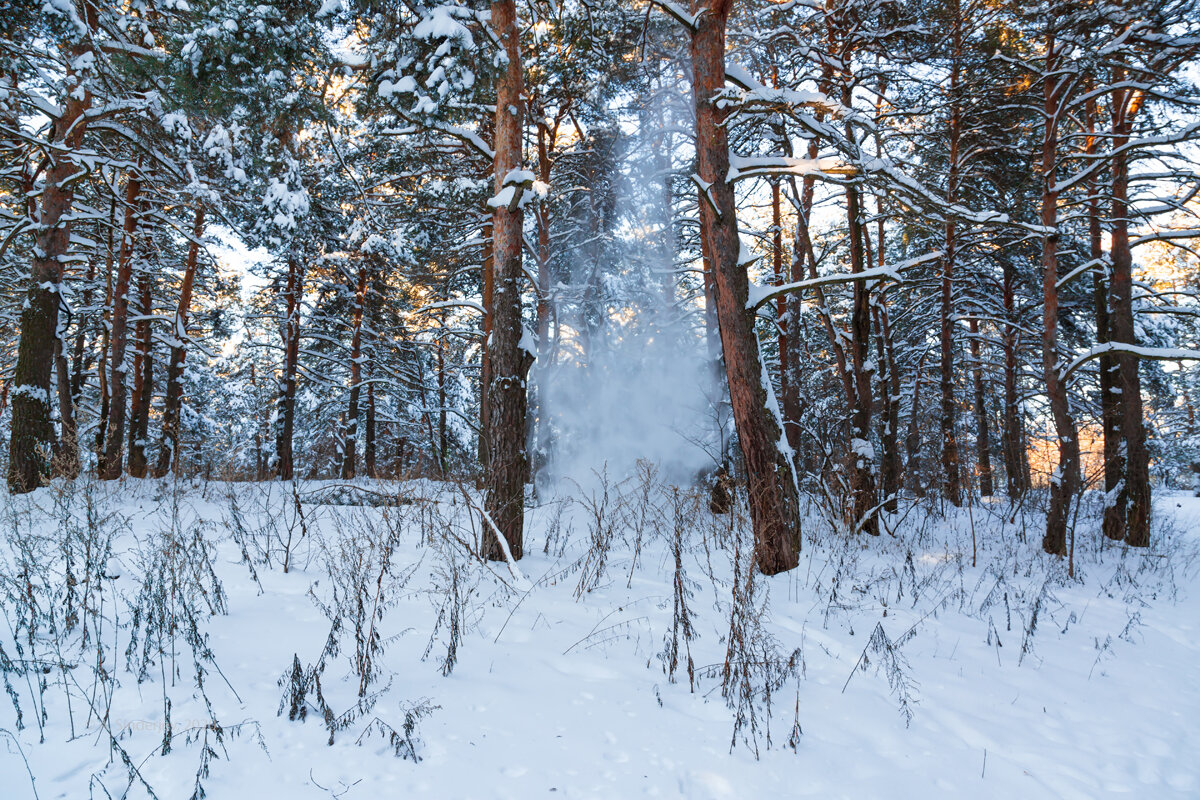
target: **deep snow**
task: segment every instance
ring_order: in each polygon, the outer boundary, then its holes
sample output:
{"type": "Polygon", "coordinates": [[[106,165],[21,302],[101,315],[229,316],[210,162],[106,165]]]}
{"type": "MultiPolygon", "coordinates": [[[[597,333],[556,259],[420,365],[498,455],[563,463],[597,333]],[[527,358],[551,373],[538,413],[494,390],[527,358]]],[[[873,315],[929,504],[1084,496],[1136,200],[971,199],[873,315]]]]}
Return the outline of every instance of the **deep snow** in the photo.
{"type": "MultiPolygon", "coordinates": [[[[166,525],[172,492],[178,491],[182,516],[206,521],[230,611],[202,621],[222,677],[209,672],[206,688],[222,726],[248,723],[225,741],[202,784],[209,798],[629,798],[878,797],[1165,798],[1200,797],[1199,577],[1200,499],[1165,492],[1156,497],[1156,546],[1146,553],[1099,543],[1087,507],[1079,522],[1075,580],[1039,550],[1039,519],[1031,512],[1003,525],[1003,501],[943,518],[913,508],[889,538],[846,540],[811,508],[798,570],[757,583],[769,591],[767,627],[785,654],[800,647],[803,673],[772,696],[769,748],[760,731],[758,760],[742,732],[732,750],[733,714],[722,697],[720,673],[730,615],[730,555],[717,544],[726,519],[700,514],[690,531],[684,563],[697,633],[691,648],[701,675],[692,693],[684,669],[669,683],[658,655],[672,623],[673,565],[664,520],[649,520],[636,566],[628,522],[614,525],[612,547],[595,590],[578,591],[596,565],[584,563],[592,537],[584,504],[547,502],[530,511],[522,573],[535,585],[526,592],[502,564],[485,568],[453,544],[420,542],[425,503],[385,509],[305,502],[306,536],[294,551],[292,571],[257,563],[258,590],[230,535],[230,492],[254,525],[262,513],[285,521],[291,499],[280,486],[127,482],[93,487],[102,505],[128,518],[109,569],[111,592],[133,595],[146,542],[166,525]],[[325,568],[341,536],[353,537],[384,515],[403,524],[382,631],[386,646],[372,690],[386,688],[372,711],[327,742],[329,734],[315,713],[301,723],[277,715],[283,690],[276,683],[293,662],[315,663],[329,634],[329,621],[313,598],[328,602],[332,584],[325,568]],[[420,764],[397,757],[380,736],[358,739],[373,717],[399,729],[405,710],[423,699],[438,707],[418,728],[420,764]],[[441,675],[448,639],[445,624],[431,640],[452,563],[459,567],[464,633],[452,673],[441,675]],[[914,632],[899,648],[902,687],[913,693],[909,723],[878,652],[855,670],[878,624],[891,642],[914,632]],[[797,719],[804,732],[794,752],[786,743],[797,719]],[[973,527],[978,566],[971,567],[973,527]]],[[[10,800],[86,797],[120,796],[130,781],[100,727],[74,704],[75,736],[72,740],[63,689],[49,673],[44,745],[32,718],[32,683],[10,674],[26,716],[20,733],[7,699],[0,702],[0,794],[10,800]]],[[[191,797],[201,745],[176,735],[172,753],[163,757],[163,675],[155,668],[141,684],[126,669],[121,640],[110,725],[148,783],[165,800],[191,797]]],[[[54,537],[52,489],[24,498],[5,498],[4,580],[14,580],[14,519],[29,510],[37,535],[54,537]]],[[[174,733],[209,722],[182,655],[183,666],[170,692],[174,733]]],[[[329,663],[323,678],[325,695],[338,712],[353,705],[358,682],[351,669],[352,645],[329,663]]],[[[467,525],[462,493],[436,484],[416,481],[399,492],[442,501],[442,514],[467,525]]],[[[670,499],[667,488],[641,497],[633,480],[624,486],[627,519],[670,499]]],[[[305,500],[330,499],[329,491],[308,483],[305,500]]],[[[17,612],[5,599],[7,649],[17,612]]],[[[127,796],[147,796],[136,781],[127,796]]]]}

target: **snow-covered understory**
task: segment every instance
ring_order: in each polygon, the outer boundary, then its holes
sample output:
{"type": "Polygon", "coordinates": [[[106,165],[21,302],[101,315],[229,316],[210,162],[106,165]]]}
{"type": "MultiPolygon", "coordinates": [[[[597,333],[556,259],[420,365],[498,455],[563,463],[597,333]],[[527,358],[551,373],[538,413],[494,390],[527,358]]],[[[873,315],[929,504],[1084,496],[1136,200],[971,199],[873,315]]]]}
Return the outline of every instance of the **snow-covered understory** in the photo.
{"type": "Polygon", "coordinates": [[[3,644],[9,699],[0,698],[0,795],[6,798],[192,797],[207,746],[212,752],[200,784],[208,798],[667,798],[1200,797],[1200,579],[1200,499],[1162,492],[1155,501],[1155,545],[1146,552],[1099,542],[1093,498],[1080,511],[1073,580],[1065,564],[1040,554],[1040,518],[999,501],[942,516],[922,504],[893,519],[894,536],[847,538],[813,505],[808,511],[799,569],[746,586],[743,560],[736,608],[734,551],[749,549],[743,520],[709,514],[702,499],[634,479],[604,494],[596,484],[531,508],[519,570],[475,559],[478,525],[474,491],[431,483],[302,486],[144,483],[58,487],[3,501],[3,644]],[[672,682],[664,672],[673,633],[680,653],[672,682]],[[695,635],[689,642],[677,606],[682,599],[695,635]],[[742,644],[729,650],[731,619],[742,644]],[[396,491],[413,502],[381,504],[396,491]],[[696,678],[689,686],[688,646],[696,678]]]}

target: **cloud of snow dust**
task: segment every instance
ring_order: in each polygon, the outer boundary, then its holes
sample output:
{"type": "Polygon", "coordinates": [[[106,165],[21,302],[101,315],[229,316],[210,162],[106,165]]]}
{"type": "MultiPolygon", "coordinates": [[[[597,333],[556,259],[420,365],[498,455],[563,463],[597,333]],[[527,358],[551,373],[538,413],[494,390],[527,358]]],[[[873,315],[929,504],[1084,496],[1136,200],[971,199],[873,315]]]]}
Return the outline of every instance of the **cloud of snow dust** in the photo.
{"type": "Polygon", "coordinates": [[[660,480],[681,484],[690,483],[701,469],[714,465],[719,451],[712,399],[714,384],[712,366],[699,336],[661,323],[669,317],[662,309],[642,309],[634,313],[649,319],[634,318],[621,324],[612,321],[603,339],[593,340],[585,357],[567,357],[542,374],[540,392],[553,434],[548,461],[538,480],[544,484],[589,485],[603,473],[616,482],[634,473],[638,461],[644,459],[658,466],[660,480]]]}
{"type": "MultiPolygon", "coordinates": [[[[649,112],[638,132],[597,132],[592,149],[608,153],[612,170],[590,173],[580,182],[591,187],[588,202],[605,213],[613,236],[599,245],[586,244],[569,252],[567,284],[558,284],[558,332],[552,354],[532,371],[540,412],[549,431],[544,464],[537,477],[541,486],[563,485],[569,493],[577,485],[594,484],[601,472],[616,482],[634,473],[640,459],[656,464],[662,480],[685,485],[695,480],[698,472],[719,463],[723,427],[717,415],[728,414],[713,367],[703,336],[702,307],[694,300],[695,287],[678,280],[675,247],[664,176],[669,174],[670,137],[662,138],[663,113],[649,112]]],[[[596,220],[583,214],[584,234],[596,220]]],[[[585,242],[604,238],[584,235],[585,242]]]]}

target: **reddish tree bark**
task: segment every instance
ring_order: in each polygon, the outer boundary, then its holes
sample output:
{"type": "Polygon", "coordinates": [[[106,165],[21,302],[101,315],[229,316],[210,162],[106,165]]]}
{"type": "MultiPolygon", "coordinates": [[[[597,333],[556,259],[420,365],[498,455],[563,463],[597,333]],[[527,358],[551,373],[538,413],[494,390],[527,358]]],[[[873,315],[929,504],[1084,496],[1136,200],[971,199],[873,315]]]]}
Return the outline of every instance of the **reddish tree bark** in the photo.
{"type": "MultiPolygon", "coordinates": [[[[1130,139],[1134,119],[1140,108],[1145,93],[1117,87],[1112,93],[1112,193],[1111,250],[1112,274],[1110,288],[1111,313],[1109,320],[1111,341],[1124,345],[1137,346],[1132,303],[1132,258],[1128,225],[1130,211],[1128,202],[1129,174],[1127,145],[1130,139]]],[[[1132,546],[1147,547],[1150,541],[1151,494],[1149,480],[1149,459],[1146,440],[1138,356],[1130,352],[1118,352],[1117,357],[1121,432],[1125,447],[1124,488],[1128,504],[1125,522],[1125,541],[1132,546]]],[[[1125,70],[1118,68],[1113,81],[1119,85],[1126,77],[1125,70]]]]}
{"type": "Polygon", "coordinates": [[[768,576],[797,566],[800,542],[797,491],[792,466],[779,450],[781,432],[773,415],[769,412],[752,310],[747,310],[748,278],[744,264],[739,263],[740,244],[733,187],[728,183],[729,152],[725,123],[727,112],[713,101],[725,84],[726,25],[733,0],[700,0],[691,45],[699,178],[705,186],[700,204],[701,234],[711,257],[715,305],[733,414],[746,470],[757,567],[768,576]]]}
{"type": "MultiPolygon", "coordinates": [[[[22,308],[20,323],[21,333],[11,391],[12,410],[7,481],[10,491],[16,493],[32,491],[42,485],[50,475],[55,433],[51,418],[51,371],[55,360],[60,288],[64,271],[64,260],[70,249],[71,212],[74,198],[74,180],[79,177],[80,169],[73,156],[80,147],[87,126],[85,115],[92,102],[91,93],[81,88],[65,94],[62,115],[54,120],[52,137],[56,146],[47,150],[50,162],[46,175],[37,220],[39,230],[26,298],[22,308]]],[[[89,6],[85,11],[89,23],[94,24],[95,9],[89,6]]],[[[81,57],[87,48],[81,46],[72,50],[72,57],[81,57]]]]}
{"type": "MultiPolygon", "coordinates": [[[[492,523],[484,528],[484,555],[491,560],[502,560],[506,557],[497,535],[502,536],[514,560],[523,555],[524,481],[528,473],[525,450],[527,399],[525,378],[532,356],[520,348],[523,330],[521,303],[523,213],[518,203],[497,204],[493,212],[493,275],[491,326],[488,350],[491,372],[487,399],[488,459],[485,463],[485,510],[492,523]]],[[[504,49],[507,65],[498,83],[495,121],[494,174],[496,195],[500,195],[511,172],[521,168],[524,107],[518,20],[514,0],[492,0],[491,24],[504,49]]]]}
{"type": "Polygon", "coordinates": [[[1070,78],[1058,73],[1058,44],[1052,29],[1046,33],[1046,58],[1043,82],[1043,110],[1045,123],[1040,167],[1042,186],[1041,222],[1044,231],[1042,239],[1043,295],[1043,326],[1042,337],[1043,373],[1057,440],[1058,465],[1050,480],[1050,494],[1043,548],[1049,554],[1066,555],[1070,508],[1079,487],[1079,445],[1074,421],[1071,415],[1067,387],[1059,371],[1058,358],[1058,279],[1057,188],[1058,126],[1064,97],[1070,78]]]}

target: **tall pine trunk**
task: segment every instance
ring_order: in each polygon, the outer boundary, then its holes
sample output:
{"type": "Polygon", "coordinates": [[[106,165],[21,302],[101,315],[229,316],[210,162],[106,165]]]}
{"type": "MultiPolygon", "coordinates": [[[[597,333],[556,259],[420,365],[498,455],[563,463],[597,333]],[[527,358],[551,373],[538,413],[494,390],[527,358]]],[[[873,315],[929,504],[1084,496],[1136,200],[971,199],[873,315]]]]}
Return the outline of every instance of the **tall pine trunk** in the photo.
{"type": "MultiPolygon", "coordinates": [[[[12,408],[7,483],[13,493],[33,491],[50,477],[55,437],[51,414],[51,373],[55,360],[60,292],[64,271],[64,261],[70,250],[71,212],[74,199],[74,182],[83,170],[72,157],[80,147],[86,127],[85,114],[91,105],[91,95],[81,87],[66,95],[62,113],[53,123],[53,137],[56,147],[50,149],[50,163],[42,190],[38,229],[28,287],[20,318],[20,337],[11,393],[12,408]]],[[[83,56],[84,49],[78,47],[75,56],[83,56]]],[[[94,9],[88,13],[89,21],[94,14],[94,9]]]]}
{"type": "Polygon", "coordinates": [[[76,478],[80,470],[80,455],[78,443],[75,403],[71,391],[71,373],[64,351],[65,331],[59,331],[55,344],[55,363],[60,423],[60,435],[55,447],[52,471],[53,477],[76,478]]]}
{"type": "MultiPolygon", "coordinates": [[[[533,457],[529,469],[535,475],[545,466],[549,459],[550,431],[548,407],[545,390],[550,362],[550,325],[552,310],[551,302],[550,271],[551,248],[550,237],[549,212],[546,202],[538,202],[535,209],[537,240],[537,267],[538,283],[536,316],[538,357],[533,457]]],[[[539,120],[537,128],[538,174],[540,182],[550,184],[552,164],[550,156],[550,147],[557,135],[557,124],[551,132],[544,120],[539,120]]]]}
{"type": "MultiPolygon", "coordinates": [[[[1113,391],[1119,384],[1118,363],[1114,354],[1106,353],[1099,357],[1099,380],[1106,502],[1103,515],[1102,530],[1106,537],[1113,540],[1125,539],[1125,517],[1127,506],[1127,488],[1124,482],[1124,449],[1121,443],[1121,408],[1119,391],[1113,391]]],[[[1092,261],[1093,293],[1097,344],[1102,346],[1110,342],[1109,293],[1106,265],[1104,259],[1100,204],[1099,181],[1094,177],[1088,181],[1088,196],[1089,255],[1092,261]]],[[[1085,107],[1087,131],[1086,153],[1094,160],[1099,155],[1099,138],[1096,134],[1097,102],[1090,98],[1085,107]]]]}
{"type": "MultiPolygon", "coordinates": [[[[524,485],[527,474],[526,437],[527,393],[525,379],[531,356],[522,350],[521,285],[522,276],[523,214],[518,202],[496,205],[493,212],[493,273],[491,327],[487,351],[490,365],[486,423],[489,445],[485,467],[485,510],[492,524],[485,524],[484,555],[491,560],[503,560],[505,545],[514,560],[523,555],[524,485]]],[[[498,82],[495,121],[494,183],[496,196],[501,194],[512,171],[520,170],[523,162],[522,141],[524,112],[523,79],[519,42],[519,27],[514,0],[493,0],[491,24],[504,49],[507,65],[498,82]]]]}
{"type": "Polygon", "coordinates": [[[379,478],[379,472],[377,466],[376,411],[375,386],[372,374],[368,374],[364,459],[364,463],[368,478],[375,479],[379,478]]]}
{"type": "Polygon", "coordinates": [[[691,42],[698,170],[704,189],[700,204],[701,236],[707,243],[713,270],[713,292],[733,414],[746,469],[757,566],[765,574],[772,575],[796,567],[800,542],[797,489],[791,466],[778,448],[781,435],[776,419],[767,408],[767,395],[752,311],[747,309],[748,279],[745,265],[739,262],[740,245],[733,188],[728,182],[729,152],[725,123],[727,112],[714,101],[725,84],[726,24],[733,0],[702,0],[691,42]]]}
{"type": "Polygon", "coordinates": [[[349,480],[355,478],[356,473],[359,407],[362,379],[362,326],[368,281],[368,271],[365,261],[359,268],[353,313],[350,368],[350,387],[343,463],[341,470],[341,478],[349,480]]]}
{"type": "Polygon", "coordinates": [[[991,455],[991,444],[990,419],[987,409],[984,373],[981,353],[980,330],[978,318],[972,317],[969,322],[970,338],[970,350],[973,366],[974,401],[976,421],[976,445],[980,496],[989,497],[994,494],[994,482],[991,455]]]}
{"type": "MultiPolygon", "coordinates": [[[[854,395],[851,414],[851,485],[853,496],[853,513],[856,529],[879,536],[875,474],[875,455],[871,440],[873,393],[870,370],[871,328],[870,289],[868,281],[859,279],[853,282],[853,300],[851,320],[851,360],[854,395]]],[[[866,269],[862,218],[861,193],[857,186],[851,184],[846,187],[848,232],[851,266],[853,274],[861,274],[866,269]]]]}
{"type": "Polygon", "coordinates": [[[284,365],[280,376],[276,412],[276,453],[275,474],[281,480],[288,481],[294,478],[293,441],[299,354],[301,301],[303,297],[304,268],[297,257],[293,256],[288,258],[288,271],[285,292],[285,317],[282,327],[284,354],[284,365]]]}
{"type": "Polygon", "coordinates": [[[104,450],[98,464],[98,474],[101,479],[112,480],[120,478],[123,468],[123,445],[126,417],[126,375],[128,368],[126,361],[129,297],[138,221],[137,205],[141,187],[140,179],[136,173],[130,173],[126,187],[123,232],[115,286],[113,292],[110,352],[110,401],[104,450]]]}
{"type": "Polygon", "coordinates": [[[481,294],[483,309],[482,330],[483,340],[480,363],[480,414],[478,438],[478,459],[481,470],[479,484],[482,488],[487,472],[487,467],[490,460],[490,403],[489,398],[492,369],[491,364],[494,294],[494,275],[495,257],[494,226],[490,218],[483,227],[482,278],[482,289],[481,294]]]}
{"type": "MultiPolygon", "coordinates": [[[[1127,146],[1130,139],[1134,119],[1144,95],[1125,88],[1117,88],[1112,95],[1112,194],[1111,247],[1112,275],[1110,290],[1111,305],[1110,326],[1111,341],[1122,345],[1137,346],[1132,303],[1132,260],[1128,221],[1130,210],[1128,201],[1129,173],[1127,146]]],[[[1147,547],[1150,541],[1149,527],[1151,506],[1148,457],[1139,371],[1139,357],[1132,352],[1122,351],[1117,353],[1121,430],[1125,447],[1124,481],[1128,505],[1125,529],[1125,541],[1132,546],[1147,547]]],[[[1116,77],[1118,82],[1126,76],[1122,70],[1116,77]]]]}
{"type": "Polygon", "coordinates": [[[149,416],[153,392],[153,349],[151,319],[153,313],[151,276],[148,265],[144,265],[139,277],[139,315],[136,323],[137,347],[134,360],[134,383],[131,404],[128,453],[128,468],[130,475],[136,478],[146,478],[148,464],[146,453],[149,427],[149,416]]]}
{"type": "Polygon", "coordinates": [[[177,468],[183,391],[182,381],[186,359],[187,331],[195,278],[199,259],[200,240],[204,232],[206,210],[201,205],[195,212],[193,228],[171,336],[171,347],[165,395],[161,437],[158,457],[154,472],[156,477],[162,477],[170,471],[174,463],[177,468]]]}
{"type": "MultiPolygon", "coordinates": [[[[959,448],[957,438],[957,408],[954,395],[953,330],[954,319],[953,288],[957,241],[957,224],[953,216],[948,215],[945,224],[940,303],[940,377],[943,486],[945,497],[956,506],[961,504],[961,473],[959,448]]],[[[950,75],[949,168],[947,190],[947,202],[953,204],[957,201],[960,167],[960,142],[962,130],[959,90],[961,73],[962,31],[961,10],[955,0],[953,30],[953,62],[950,75]]]]}
{"type": "Polygon", "coordinates": [[[1004,370],[1003,428],[1001,434],[1001,448],[1005,467],[1007,492],[1010,499],[1020,498],[1029,488],[1030,482],[1028,473],[1018,391],[1019,364],[1018,359],[1019,331],[1015,298],[1016,269],[1010,259],[1005,259],[1003,265],[1003,279],[1002,298],[1005,320],[1002,338],[1004,370]]]}
{"type": "Polygon", "coordinates": [[[1058,329],[1059,317],[1058,278],[1057,188],[1058,124],[1066,88],[1070,78],[1058,73],[1057,41],[1052,31],[1046,35],[1046,57],[1043,91],[1045,128],[1042,145],[1041,171],[1042,193],[1041,221],[1042,225],[1043,311],[1042,348],[1044,378],[1057,441],[1058,465],[1050,479],[1050,494],[1043,548],[1049,554],[1066,555],[1070,508],[1079,487],[1079,446],[1075,424],[1071,415],[1068,392],[1058,364],[1058,329]]]}

